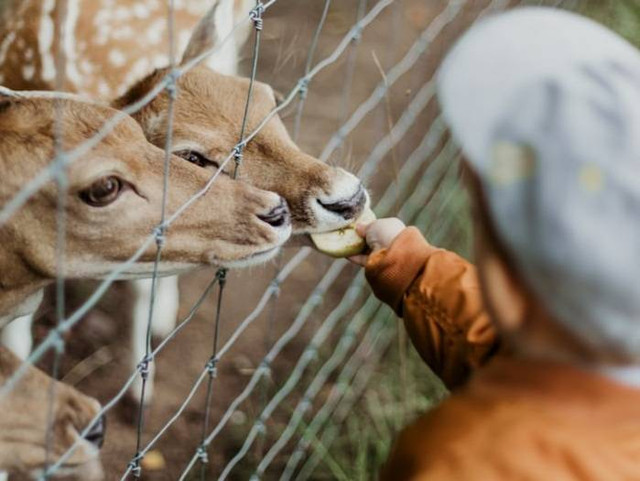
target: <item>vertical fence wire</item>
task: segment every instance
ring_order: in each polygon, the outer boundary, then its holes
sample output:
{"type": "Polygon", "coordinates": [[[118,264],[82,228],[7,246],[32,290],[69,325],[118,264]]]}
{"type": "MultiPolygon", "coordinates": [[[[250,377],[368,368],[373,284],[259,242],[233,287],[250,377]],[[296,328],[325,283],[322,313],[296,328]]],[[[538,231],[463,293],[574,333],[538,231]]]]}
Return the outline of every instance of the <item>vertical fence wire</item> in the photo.
{"type": "MultiPolygon", "coordinates": [[[[54,178],[57,189],[56,222],[56,269],[55,292],[55,330],[57,330],[65,315],[65,284],[66,230],[67,218],[66,213],[68,182],[66,170],[62,156],[64,137],[64,117],[62,101],[54,99],[54,123],[53,127],[54,143],[54,166],[55,174],[54,178]]],[[[45,436],[45,452],[44,471],[46,473],[51,462],[51,455],[53,447],[53,434],[55,419],[55,400],[61,360],[65,347],[64,338],[60,335],[53,351],[53,361],[50,374],[45,436]]],[[[57,90],[61,90],[64,82],[63,47],[61,41],[55,48],[55,82],[57,90]]],[[[59,35],[64,37],[65,33],[61,20],[65,9],[61,6],[55,10],[54,24],[59,35]]]]}
{"type": "Polygon", "coordinates": [[[209,426],[211,414],[211,404],[213,393],[213,386],[214,380],[217,376],[217,357],[223,298],[227,272],[225,269],[221,269],[216,272],[216,276],[219,285],[215,316],[212,349],[212,354],[207,364],[206,368],[208,376],[205,401],[205,407],[201,435],[201,444],[198,450],[198,455],[201,463],[200,476],[201,481],[206,479],[207,466],[209,462],[208,454],[204,442],[209,426]]]}
{"type": "MultiPolygon", "coordinates": [[[[201,442],[197,452],[201,463],[200,472],[201,481],[205,480],[207,466],[209,462],[205,438],[208,431],[211,414],[211,406],[213,391],[213,383],[217,373],[217,354],[223,295],[226,282],[227,268],[218,270],[219,289],[214,331],[212,354],[207,364],[208,379],[207,384],[207,391],[205,403],[205,413],[203,418],[201,442]]],[[[244,138],[246,131],[257,73],[262,32],[264,23],[263,18],[264,6],[260,0],[256,0],[256,5],[250,13],[250,17],[254,27],[254,37],[250,78],[246,102],[241,124],[238,143],[234,151],[234,166],[233,179],[238,177],[243,157],[245,142],[244,138]]]]}
{"type": "MultiPolygon", "coordinates": [[[[24,366],[34,363],[50,349],[55,349],[49,401],[49,425],[53,420],[55,381],[64,344],[62,336],[76,324],[126,268],[136,262],[149,247],[156,243],[146,340],[146,354],[138,369],[81,434],[85,437],[101,416],[112,408],[139,374],[142,378],[141,399],[137,425],[136,452],[122,478],[141,476],[141,459],[183,412],[204,380],[208,380],[200,444],[179,478],[185,479],[197,461],[201,461],[200,479],[205,479],[207,449],[218,436],[234,411],[270,372],[273,361],[299,332],[322,301],[325,294],[344,269],[345,261],[334,262],[306,301],[290,327],[273,345],[243,392],[236,397],[213,430],[209,428],[216,365],[244,331],[277,296],[280,286],[310,252],[304,248],[278,272],[253,312],[242,322],[219,350],[219,334],[226,270],[219,271],[183,322],[154,350],[150,344],[158,279],[166,231],[174,220],[208,190],[227,164],[235,161],[233,178],[239,175],[244,148],[268,122],[296,97],[300,97],[294,122],[294,139],[299,135],[309,84],[312,79],[341,56],[350,46],[344,95],[349,98],[355,73],[356,48],[363,30],[394,0],[381,0],[366,14],[366,0],[359,0],[357,21],[333,53],[312,67],[313,59],[332,0],[325,0],[323,12],[312,40],[303,75],[283,103],[269,114],[247,135],[249,114],[257,71],[264,11],[277,1],[257,2],[247,18],[255,25],[251,77],[238,143],[207,184],[174,213],[166,213],[173,130],[173,113],[177,92],[177,79],[196,64],[175,67],[174,0],[168,0],[168,18],[170,73],[150,94],[124,112],[135,112],[166,88],[169,92],[167,138],[165,150],[163,197],[158,227],[132,257],[117,268],[83,306],[67,318],[64,303],[64,277],[66,246],[66,169],[78,158],[98,143],[119,121],[115,116],[88,143],[64,152],[61,104],[56,101],[55,152],[51,167],[42,172],[11,201],[0,210],[0,226],[48,180],[56,182],[58,193],[57,208],[56,326],[24,366]],[[147,445],[143,447],[146,376],[156,356],[190,321],[217,283],[219,287],[212,343],[212,355],[181,406],[147,445]]],[[[298,472],[298,465],[333,412],[344,413],[341,401],[355,402],[346,395],[350,386],[366,386],[367,376],[357,377],[356,372],[377,345],[383,353],[392,336],[384,325],[390,314],[373,315],[381,304],[370,296],[345,328],[330,356],[310,382],[287,427],[261,459],[251,479],[261,479],[270,465],[296,432],[330,375],[342,364],[336,386],[304,431],[282,474],[282,479],[288,479],[296,472],[305,480],[320,462],[317,453],[298,472]],[[377,319],[361,337],[361,329],[373,317],[377,319]]],[[[384,193],[378,206],[379,212],[388,212],[393,202],[392,189],[407,189],[420,170],[424,169],[421,187],[408,196],[400,210],[400,215],[421,225],[438,218],[444,208],[460,209],[451,194],[457,183],[457,148],[451,140],[444,141],[445,131],[441,118],[437,117],[428,133],[400,171],[398,182],[384,193]],[[442,149],[425,169],[424,162],[433,155],[440,145],[442,149]]],[[[348,314],[366,285],[360,274],[354,278],[342,299],[321,325],[283,385],[270,400],[264,399],[262,410],[239,451],[222,470],[220,479],[226,479],[245,456],[258,435],[265,433],[266,423],[280,404],[304,379],[305,370],[318,355],[319,346],[330,338],[334,327],[348,314]]],[[[400,62],[387,72],[386,78],[341,126],[325,147],[321,158],[327,159],[342,146],[346,138],[381,101],[391,85],[412,68],[445,27],[455,21],[467,3],[463,0],[453,0],[428,26],[400,62]]],[[[370,178],[388,153],[406,134],[433,99],[434,87],[430,80],[419,91],[387,135],[376,146],[360,170],[361,178],[370,178]]],[[[57,472],[74,447],[49,466],[52,431],[49,427],[46,441],[47,463],[39,479],[48,479],[57,472]]],[[[20,372],[0,389],[0,397],[13,387],[26,368],[22,366],[20,372]]],[[[492,0],[484,12],[508,5],[507,0],[492,0]]],[[[436,223],[439,233],[447,232],[447,223],[436,223]]]]}
{"type": "MultiPolygon", "coordinates": [[[[64,320],[57,331],[48,335],[45,339],[32,353],[27,360],[7,381],[0,389],[0,398],[13,388],[18,380],[24,375],[29,366],[38,361],[56,342],[56,335],[67,332],[94,306],[116,279],[128,268],[134,264],[153,243],[156,238],[155,233],[148,237],[131,257],[117,266],[100,284],[86,302],[71,315],[64,320]]],[[[317,64],[308,75],[299,80],[283,102],[269,113],[262,120],[244,140],[244,145],[249,142],[277,115],[291,103],[304,83],[309,81],[338,60],[348,47],[353,38],[374,21],[395,0],[379,0],[377,4],[348,32],[332,53],[317,64]]],[[[63,154],[65,165],[69,165],[101,140],[102,136],[111,131],[126,114],[140,108],[166,87],[168,81],[180,75],[188,68],[196,64],[192,61],[174,70],[175,76],[169,76],[142,99],[109,120],[95,136],[72,150],[63,154]]],[[[218,170],[201,189],[192,196],[167,218],[162,227],[167,228],[191,206],[207,193],[229,162],[234,158],[239,146],[237,145],[233,150],[221,163],[218,170]]],[[[35,192],[30,184],[18,193],[16,202],[11,201],[0,212],[0,224],[18,208],[35,192]]],[[[40,186],[52,175],[49,168],[35,177],[40,186]]],[[[263,12],[276,1],[272,0],[263,5],[263,12]]]]}
{"type": "Polygon", "coordinates": [[[172,144],[173,140],[175,103],[177,96],[177,78],[175,74],[176,63],[175,44],[175,9],[174,0],[168,0],[167,27],[168,37],[168,54],[171,73],[169,77],[169,82],[165,87],[169,95],[169,102],[167,108],[167,118],[166,137],[163,173],[163,184],[159,224],[154,233],[156,246],[156,254],[154,259],[150,299],[145,338],[145,355],[138,367],[142,381],[137,415],[136,444],[136,452],[129,465],[130,471],[136,479],[142,476],[142,467],[141,463],[143,456],[141,452],[144,429],[147,383],[155,361],[151,355],[152,349],[152,329],[154,318],[158,285],[159,267],[162,255],[162,251],[166,241],[166,229],[165,222],[167,214],[167,207],[169,188],[170,165],[172,154],[172,144]]]}

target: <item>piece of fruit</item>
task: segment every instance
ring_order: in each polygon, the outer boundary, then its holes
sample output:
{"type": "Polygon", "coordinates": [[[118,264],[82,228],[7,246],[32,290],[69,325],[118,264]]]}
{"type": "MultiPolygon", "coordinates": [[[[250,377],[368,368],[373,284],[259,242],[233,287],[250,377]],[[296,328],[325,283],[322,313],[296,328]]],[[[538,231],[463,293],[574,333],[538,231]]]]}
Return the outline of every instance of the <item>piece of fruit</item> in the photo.
{"type": "Polygon", "coordinates": [[[156,450],[152,450],[147,453],[144,457],[141,462],[142,468],[149,471],[158,471],[162,470],[166,468],[166,462],[164,457],[161,452],[156,450]]]}
{"type": "Polygon", "coordinates": [[[370,209],[366,209],[363,213],[352,225],[342,229],[324,233],[311,234],[310,236],[315,246],[319,251],[336,258],[343,258],[361,254],[366,248],[366,243],[364,239],[357,234],[355,227],[358,224],[365,224],[370,223],[376,220],[374,212],[370,209]]]}

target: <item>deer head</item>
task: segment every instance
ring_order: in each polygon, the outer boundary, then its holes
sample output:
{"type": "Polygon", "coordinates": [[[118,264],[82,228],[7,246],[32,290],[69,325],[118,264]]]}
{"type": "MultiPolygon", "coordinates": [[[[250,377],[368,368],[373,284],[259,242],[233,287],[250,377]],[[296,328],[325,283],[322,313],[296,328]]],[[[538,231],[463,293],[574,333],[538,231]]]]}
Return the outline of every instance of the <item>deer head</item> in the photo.
{"type": "MultiPolygon", "coordinates": [[[[242,179],[257,187],[275,192],[286,199],[290,207],[294,233],[310,233],[328,231],[343,227],[358,217],[369,201],[368,194],[356,177],[342,169],[332,167],[302,152],[291,139],[280,118],[275,116],[266,125],[246,146],[240,171],[242,179]]],[[[174,108],[173,153],[202,169],[214,172],[238,141],[249,85],[248,79],[224,75],[213,71],[211,60],[206,65],[198,65],[177,79],[178,95],[174,108]]],[[[182,58],[182,66],[202,57],[216,46],[220,38],[218,31],[224,26],[216,12],[217,3],[197,26],[182,58]]],[[[162,93],[143,109],[134,115],[151,143],[160,146],[166,143],[168,94],[162,93]]],[[[277,104],[273,89],[264,83],[255,82],[246,132],[251,132],[277,104]]],[[[169,68],[157,70],[136,84],[123,96],[114,102],[115,108],[121,108],[141,98],[157,85],[170,72],[169,68]]]]}
{"type": "MultiPolygon", "coordinates": [[[[66,170],[68,185],[64,200],[67,230],[63,274],[69,278],[99,278],[105,276],[118,264],[132,256],[146,240],[160,220],[162,200],[164,152],[147,142],[138,124],[126,117],[121,123],[89,152],[69,165],[66,170]]],[[[230,179],[222,175],[212,184],[211,188],[169,225],[159,268],[163,275],[205,264],[227,266],[252,264],[270,258],[288,238],[291,230],[287,206],[279,196],[230,179]]],[[[0,205],[4,205],[33,177],[48,166],[54,156],[54,133],[58,128],[62,133],[62,148],[69,150],[91,137],[116,111],[110,108],[64,98],[5,98],[0,103],[0,169],[3,179],[0,189],[0,205]],[[57,116],[61,125],[54,125],[57,116]]],[[[0,314],[56,277],[57,267],[56,242],[56,208],[59,196],[57,183],[51,180],[0,228],[0,267],[3,273],[0,292],[0,314]]],[[[167,210],[169,216],[206,185],[210,177],[207,171],[176,157],[171,158],[167,210]]],[[[150,245],[139,260],[122,274],[124,278],[150,276],[157,247],[150,245]]]]}
{"type": "MultiPolygon", "coordinates": [[[[99,403],[67,385],[53,380],[32,366],[14,388],[5,396],[0,399],[0,470],[18,474],[38,475],[47,461],[51,463],[56,461],[80,438],[80,434],[97,414],[100,408],[99,403]],[[53,393],[53,410],[49,410],[50,397],[53,393]],[[56,385],[51,389],[52,381],[56,385]],[[50,434],[46,433],[50,426],[50,434]],[[49,417],[50,412],[54,415],[49,417]]],[[[104,437],[104,420],[100,420],[91,430],[61,467],[57,474],[67,476],[71,475],[78,479],[93,481],[103,479],[102,469],[98,456],[104,437]]],[[[4,347],[0,347],[0,387],[19,368],[21,361],[4,347]]]]}

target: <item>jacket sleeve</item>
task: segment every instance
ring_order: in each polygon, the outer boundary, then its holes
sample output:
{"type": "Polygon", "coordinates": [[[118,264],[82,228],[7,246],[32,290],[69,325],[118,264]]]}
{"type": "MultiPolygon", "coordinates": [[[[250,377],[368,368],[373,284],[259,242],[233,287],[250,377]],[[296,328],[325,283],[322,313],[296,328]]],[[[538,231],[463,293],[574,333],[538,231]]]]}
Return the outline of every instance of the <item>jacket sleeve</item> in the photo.
{"type": "Polygon", "coordinates": [[[498,348],[498,335],[483,306],[477,272],[474,266],[454,253],[429,245],[417,228],[409,227],[402,232],[388,249],[378,251],[370,256],[366,269],[366,276],[376,296],[389,305],[404,319],[405,325],[415,347],[425,361],[450,389],[464,383],[471,371],[482,365],[498,348]]]}

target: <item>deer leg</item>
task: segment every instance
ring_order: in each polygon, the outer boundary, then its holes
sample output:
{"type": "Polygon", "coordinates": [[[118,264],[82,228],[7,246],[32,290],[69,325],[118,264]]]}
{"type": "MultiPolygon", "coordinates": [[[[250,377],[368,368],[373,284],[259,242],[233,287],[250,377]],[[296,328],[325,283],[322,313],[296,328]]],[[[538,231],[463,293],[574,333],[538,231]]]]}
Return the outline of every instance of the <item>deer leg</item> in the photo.
{"type": "MultiPolygon", "coordinates": [[[[179,305],[178,277],[172,277],[157,279],[156,293],[154,309],[154,315],[151,329],[154,336],[165,337],[175,328],[179,305]]],[[[133,334],[131,340],[131,350],[134,370],[146,354],[146,345],[147,327],[152,291],[152,280],[147,279],[134,282],[134,291],[135,295],[133,317],[133,334]]],[[[145,395],[145,404],[149,403],[152,398],[154,383],[154,363],[150,363],[145,395]]],[[[141,379],[137,378],[131,387],[130,393],[133,399],[139,403],[141,399],[141,379]]]]}
{"type": "Polygon", "coordinates": [[[23,360],[27,358],[31,352],[33,344],[32,334],[31,330],[33,321],[33,314],[29,314],[17,318],[5,326],[0,333],[0,337],[2,344],[23,360]]]}
{"type": "MultiPolygon", "coordinates": [[[[132,325],[131,348],[131,356],[132,368],[136,369],[144,358],[146,354],[146,340],[152,289],[152,279],[144,279],[132,283],[134,290],[134,301],[132,325]]],[[[149,403],[153,395],[154,365],[152,361],[149,365],[145,396],[145,404],[149,403]]],[[[138,376],[131,386],[129,393],[133,400],[140,403],[141,399],[142,381],[141,376],[138,376]]],[[[158,306],[155,306],[154,312],[158,313],[158,306]]]]}
{"type": "Polygon", "coordinates": [[[173,276],[158,279],[154,315],[154,320],[152,328],[152,334],[157,337],[164,338],[175,328],[179,309],[179,292],[178,277],[173,276]]]}

